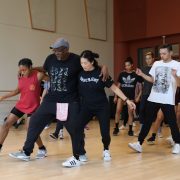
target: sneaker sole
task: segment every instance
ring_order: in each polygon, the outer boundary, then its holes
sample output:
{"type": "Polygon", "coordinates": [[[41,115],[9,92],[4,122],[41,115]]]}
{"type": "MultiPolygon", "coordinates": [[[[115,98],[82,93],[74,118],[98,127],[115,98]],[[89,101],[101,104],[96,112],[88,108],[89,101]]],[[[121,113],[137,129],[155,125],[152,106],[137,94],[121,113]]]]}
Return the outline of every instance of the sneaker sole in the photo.
{"type": "Polygon", "coordinates": [[[67,168],[80,167],[81,165],[81,164],[73,166],[73,165],[68,166],[70,165],[66,165],[62,164],[63,167],[67,168]]]}
{"type": "Polygon", "coordinates": [[[109,162],[113,159],[111,158],[109,159],[104,159],[103,158],[104,162],[109,162]]]}
{"type": "Polygon", "coordinates": [[[180,153],[180,152],[176,153],[177,152],[172,152],[172,154],[179,155],[180,153]]]}
{"type": "Polygon", "coordinates": [[[139,151],[134,148],[129,144],[128,143],[128,147],[135,151],[135,152],[142,153],[142,151],[139,151]]]}
{"type": "Polygon", "coordinates": [[[27,159],[19,158],[11,154],[8,155],[11,157],[17,159],[22,160],[27,162],[31,160],[29,159],[27,159]]]}
{"type": "Polygon", "coordinates": [[[129,133],[128,131],[128,136],[134,136],[134,132],[130,133],[132,132],[129,133]]]}
{"type": "Polygon", "coordinates": [[[84,160],[81,160],[79,159],[80,162],[84,163],[88,162],[88,159],[84,160]]]}
{"type": "Polygon", "coordinates": [[[42,157],[37,157],[34,159],[42,159],[47,157],[49,155],[46,154],[42,157]]]}

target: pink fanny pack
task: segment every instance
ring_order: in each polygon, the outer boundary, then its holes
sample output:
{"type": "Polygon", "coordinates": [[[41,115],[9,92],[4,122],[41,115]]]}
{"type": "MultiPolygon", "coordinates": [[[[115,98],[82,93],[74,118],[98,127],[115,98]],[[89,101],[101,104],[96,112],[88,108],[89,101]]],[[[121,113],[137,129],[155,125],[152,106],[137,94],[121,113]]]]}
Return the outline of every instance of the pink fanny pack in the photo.
{"type": "Polygon", "coordinates": [[[56,106],[56,119],[62,121],[66,121],[68,116],[68,105],[70,104],[66,103],[57,103],[56,106]]]}

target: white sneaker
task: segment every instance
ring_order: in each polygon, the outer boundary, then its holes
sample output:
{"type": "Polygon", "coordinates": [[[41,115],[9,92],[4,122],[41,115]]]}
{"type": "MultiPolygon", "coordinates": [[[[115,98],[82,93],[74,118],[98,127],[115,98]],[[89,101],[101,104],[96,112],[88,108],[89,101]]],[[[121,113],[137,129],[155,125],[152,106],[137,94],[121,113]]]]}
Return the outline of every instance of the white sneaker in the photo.
{"type": "Polygon", "coordinates": [[[25,151],[18,151],[20,152],[10,153],[9,152],[9,156],[14,158],[26,161],[29,161],[30,160],[30,156],[28,156],[23,152],[25,151]]]}
{"type": "Polygon", "coordinates": [[[104,150],[103,153],[103,157],[104,161],[111,161],[112,157],[111,159],[110,151],[108,150],[104,150]]]}
{"type": "Polygon", "coordinates": [[[133,143],[129,143],[128,145],[129,147],[137,152],[141,153],[142,151],[142,147],[139,142],[140,141],[133,143]]]}
{"type": "Polygon", "coordinates": [[[172,136],[168,136],[170,137],[166,138],[166,141],[173,147],[175,144],[172,138],[172,136]]]}
{"type": "Polygon", "coordinates": [[[73,155],[72,157],[71,157],[64,162],[63,161],[62,166],[67,167],[79,167],[81,164],[81,162],[74,157],[73,155]]]}
{"type": "Polygon", "coordinates": [[[63,129],[61,129],[59,133],[59,137],[60,139],[64,139],[63,133],[63,129]]]}
{"type": "Polygon", "coordinates": [[[88,158],[86,154],[82,155],[80,155],[79,158],[80,161],[83,162],[87,162],[88,160],[88,158]]]}
{"type": "Polygon", "coordinates": [[[126,126],[122,125],[119,127],[119,130],[125,130],[126,128],[126,126]]]}
{"type": "Polygon", "coordinates": [[[43,150],[39,149],[36,156],[36,159],[42,159],[46,157],[47,157],[47,150],[45,149],[41,149],[43,150]]]}
{"type": "Polygon", "coordinates": [[[172,153],[173,154],[180,154],[180,144],[176,144],[173,146],[172,153]]]}
{"type": "Polygon", "coordinates": [[[49,125],[46,125],[44,129],[45,130],[49,128],[49,125]]]}

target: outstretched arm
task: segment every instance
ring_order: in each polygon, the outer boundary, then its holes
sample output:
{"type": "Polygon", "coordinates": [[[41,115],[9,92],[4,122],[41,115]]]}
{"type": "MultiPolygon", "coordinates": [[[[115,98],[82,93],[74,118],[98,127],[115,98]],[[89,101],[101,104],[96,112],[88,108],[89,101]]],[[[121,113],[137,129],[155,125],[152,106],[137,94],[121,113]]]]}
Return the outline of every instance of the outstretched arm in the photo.
{"type": "Polygon", "coordinates": [[[6,99],[17,95],[18,93],[19,95],[19,90],[17,87],[16,89],[2,96],[0,96],[0,101],[2,101],[6,99]]]}
{"type": "Polygon", "coordinates": [[[142,69],[137,68],[136,70],[136,74],[140,76],[144,79],[149,82],[154,83],[154,78],[151,76],[149,76],[145,74],[140,70],[142,69]]]}
{"type": "Polygon", "coordinates": [[[112,84],[112,86],[110,88],[112,91],[124,101],[125,101],[132,110],[135,110],[136,109],[136,105],[126,97],[122,91],[114,84],[112,84]]]}

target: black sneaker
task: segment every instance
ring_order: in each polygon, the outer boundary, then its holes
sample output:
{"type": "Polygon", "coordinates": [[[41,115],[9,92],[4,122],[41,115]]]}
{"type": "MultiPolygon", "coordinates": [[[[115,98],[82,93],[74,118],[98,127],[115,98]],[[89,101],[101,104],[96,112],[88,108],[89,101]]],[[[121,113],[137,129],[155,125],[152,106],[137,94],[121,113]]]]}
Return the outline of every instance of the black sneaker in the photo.
{"type": "Polygon", "coordinates": [[[25,124],[24,121],[26,120],[22,119],[21,120],[20,122],[15,122],[13,125],[17,130],[19,126],[25,124]]]}
{"type": "Polygon", "coordinates": [[[18,129],[19,125],[17,122],[12,125],[16,128],[14,129],[18,129]]]}
{"type": "Polygon", "coordinates": [[[147,139],[147,144],[152,145],[156,144],[155,143],[155,138],[153,137],[149,137],[151,138],[147,139]]]}
{"type": "Polygon", "coordinates": [[[116,136],[117,136],[119,132],[119,128],[114,128],[113,135],[116,136]]]}
{"type": "Polygon", "coordinates": [[[128,131],[128,135],[130,136],[134,136],[134,131],[128,131]]]}
{"type": "Polygon", "coordinates": [[[54,139],[58,139],[58,135],[54,134],[56,133],[51,133],[49,136],[54,139]]]}

